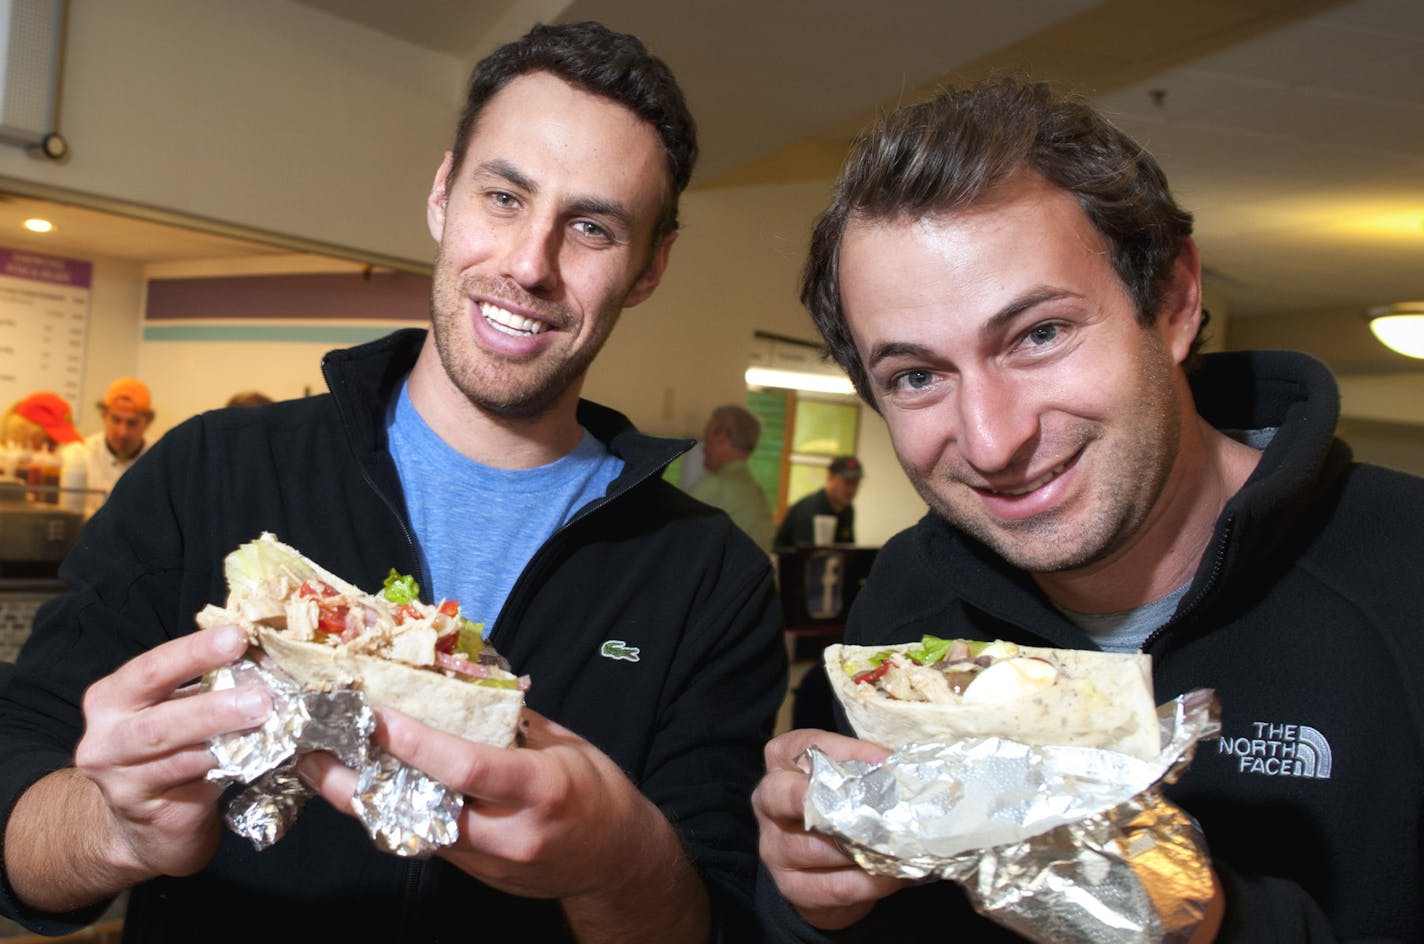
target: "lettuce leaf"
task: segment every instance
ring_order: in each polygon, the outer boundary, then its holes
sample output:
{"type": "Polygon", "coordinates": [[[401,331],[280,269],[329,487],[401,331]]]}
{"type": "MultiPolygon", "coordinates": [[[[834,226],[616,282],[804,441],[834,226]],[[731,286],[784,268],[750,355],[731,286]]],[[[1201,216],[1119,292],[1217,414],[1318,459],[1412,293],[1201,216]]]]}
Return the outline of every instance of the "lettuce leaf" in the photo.
{"type": "Polygon", "coordinates": [[[400,574],[393,567],[384,582],[383,589],[383,595],[386,600],[399,605],[417,602],[419,600],[420,588],[418,583],[413,576],[400,574]]]}

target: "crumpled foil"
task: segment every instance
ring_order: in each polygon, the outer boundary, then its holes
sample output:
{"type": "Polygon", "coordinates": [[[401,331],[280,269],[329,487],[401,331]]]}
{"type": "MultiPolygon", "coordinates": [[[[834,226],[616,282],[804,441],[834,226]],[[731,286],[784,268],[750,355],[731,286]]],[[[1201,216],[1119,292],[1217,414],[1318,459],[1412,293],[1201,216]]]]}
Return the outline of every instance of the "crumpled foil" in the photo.
{"type": "Polygon", "coordinates": [[[832,835],[846,853],[871,874],[917,880],[946,879],[960,883],[978,912],[1034,942],[1187,942],[1202,918],[1213,891],[1207,847],[1196,821],[1161,795],[1189,766],[1198,741],[1221,731],[1216,693],[1204,688],[1185,694],[1158,708],[1164,748],[1151,762],[1115,752],[1074,747],[1034,747],[1001,738],[968,739],[953,744],[909,744],[879,764],[833,760],[814,747],[806,751],[810,780],[804,808],[806,827],[832,835]]]}
{"type": "Polygon", "coordinates": [[[296,762],[306,752],[326,750],[358,772],[358,785],[351,804],[376,845],[384,851],[407,857],[425,856],[455,841],[464,797],[370,743],[376,724],[374,712],[360,691],[348,688],[304,689],[282,671],[245,659],[209,672],[202,681],[203,690],[221,690],[247,685],[266,689],[274,707],[260,729],[219,735],[208,746],[218,765],[207,773],[207,780],[249,785],[226,808],[228,826],[262,851],[284,836],[314,792],[297,777],[296,762]]]}

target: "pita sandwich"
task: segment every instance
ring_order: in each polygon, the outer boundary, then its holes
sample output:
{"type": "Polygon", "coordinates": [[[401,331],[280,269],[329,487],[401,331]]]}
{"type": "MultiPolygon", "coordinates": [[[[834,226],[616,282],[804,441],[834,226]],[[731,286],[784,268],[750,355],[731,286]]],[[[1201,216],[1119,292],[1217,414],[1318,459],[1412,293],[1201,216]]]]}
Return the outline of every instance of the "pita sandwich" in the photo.
{"type": "Polygon", "coordinates": [[[482,640],[482,626],[461,617],[457,603],[448,600],[436,605],[421,602],[415,580],[392,571],[381,594],[370,594],[328,572],[267,532],[229,554],[223,564],[230,592],[225,607],[209,605],[195,617],[200,628],[233,623],[247,631],[249,641],[304,687],[325,688],[348,686],[361,690],[373,707],[390,706],[433,727],[475,742],[507,747],[515,742],[527,679],[513,675],[505,661],[482,640]]]}
{"type": "Polygon", "coordinates": [[[982,642],[925,636],[920,643],[877,647],[830,645],[823,654],[832,688],[858,736],[895,750],[911,743],[953,742],[969,738],[1000,737],[1035,746],[1081,746],[1117,751],[1145,759],[1155,758],[1160,749],[1160,734],[1152,686],[1150,657],[1142,653],[1122,654],[1022,646],[1009,642],[982,642]]]}

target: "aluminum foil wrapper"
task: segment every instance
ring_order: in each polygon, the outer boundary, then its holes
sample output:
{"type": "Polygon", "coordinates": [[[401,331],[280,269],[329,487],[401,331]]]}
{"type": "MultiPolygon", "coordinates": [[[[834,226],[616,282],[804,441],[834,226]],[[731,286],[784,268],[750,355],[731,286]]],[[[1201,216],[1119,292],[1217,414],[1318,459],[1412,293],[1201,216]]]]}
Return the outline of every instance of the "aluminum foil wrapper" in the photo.
{"type": "Polygon", "coordinates": [[[279,670],[244,659],[209,673],[203,680],[204,690],[223,690],[245,685],[264,687],[274,707],[261,728],[217,736],[208,746],[218,765],[206,774],[209,781],[242,783],[248,787],[229,803],[225,818],[230,828],[262,850],[279,841],[295,821],[313,793],[296,775],[296,763],[302,754],[325,749],[359,773],[353,808],[378,848],[402,856],[424,856],[453,843],[458,835],[457,821],[464,797],[373,745],[370,738],[376,728],[375,714],[360,691],[343,687],[329,690],[305,689],[279,670]]]}
{"type": "Polygon", "coordinates": [[[1214,691],[1202,689],[1185,694],[1158,708],[1164,748],[1151,762],[1111,751],[1065,747],[1033,747],[1001,738],[970,739],[951,744],[908,745],[878,764],[835,761],[813,747],[806,752],[810,783],[805,802],[805,826],[832,835],[844,851],[869,873],[915,880],[946,879],[960,883],[978,912],[1034,942],[1187,942],[1211,899],[1212,883],[1207,845],[1195,821],[1161,794],[1189,765],[1199,740],[1219,734],[1219,711],[1214,691]]]}

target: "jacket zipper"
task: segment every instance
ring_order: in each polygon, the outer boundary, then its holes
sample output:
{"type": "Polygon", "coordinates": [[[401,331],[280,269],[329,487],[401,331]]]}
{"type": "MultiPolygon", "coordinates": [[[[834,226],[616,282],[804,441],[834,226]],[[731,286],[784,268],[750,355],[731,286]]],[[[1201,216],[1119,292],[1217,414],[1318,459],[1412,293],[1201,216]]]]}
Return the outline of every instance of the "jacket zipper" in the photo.
{"type": "Polygon", "coordinates": [[[1196,593],[1192,595],[1189,605],[1176,613],[1166,622],[1150,633],[1141,646],[1141,651],[1145,652],[1163,635],[1171,628],[1183,622],[1199,607],[1200,603],[1214,587],[1219,578],[1224,567],[1224,561],[1230,542],[1236,516],[1232,513],[1223,522],[1221,539],[1216,544],[1215,556],[1212,567],[1205,581],[1196,593]]]}
{"type": "Polygon", "coordinates": [[[504,605],[495,620],[496,632],[500,631],[506,623],[506,615],[519,613],[523,608],[512,604],[521,603],[525,594],[521,592],[529,583],[542,560],[548,556],[570,529],[601,509],[625,496],[650,479],[660,474],[667,464],[686,453],[693,447],[689,444],[683,446],[664,462],[647,470],[613,494],[596,499],[577,511],[574,516],[558,528],[536,551],[512,586],[504,605]]]}

